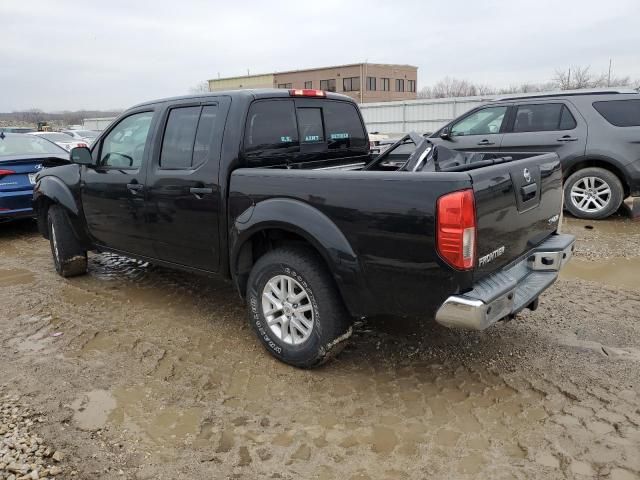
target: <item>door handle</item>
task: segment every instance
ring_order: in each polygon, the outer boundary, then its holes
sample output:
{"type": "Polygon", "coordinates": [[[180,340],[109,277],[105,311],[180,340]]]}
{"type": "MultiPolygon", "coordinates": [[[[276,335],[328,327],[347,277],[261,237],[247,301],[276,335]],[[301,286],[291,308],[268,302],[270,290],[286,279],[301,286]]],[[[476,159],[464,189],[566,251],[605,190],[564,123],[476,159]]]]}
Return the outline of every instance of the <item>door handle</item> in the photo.
{"type": "Polygon", "coordinates": [[[192,187],[188,190],[198,199],[201,199],[203,195],[207,194],[211,194],[213,193],[213,189],[212,188],[192,187]]]}
{"type": "Polygon", "coordinates": [[[491,142],[487,139],[485,139],[477,143],[477,145],[482,146],[487,146],[496,144],[493,142],[491,142]]]}
{"type": "Polygon", "coordinates": [[[130,183],[126,185],[128,190],[133,194],[135,195],[138,191],[140,191],[144,189],[144,185],[143,184],[135,183],[130,183]]]}
{"type": "Polygon", "coordinates": [[[566,135],[557,139],[558,142],[568,142],[577,141],[578,139],[577,137],[573,137],[566,135]]]}

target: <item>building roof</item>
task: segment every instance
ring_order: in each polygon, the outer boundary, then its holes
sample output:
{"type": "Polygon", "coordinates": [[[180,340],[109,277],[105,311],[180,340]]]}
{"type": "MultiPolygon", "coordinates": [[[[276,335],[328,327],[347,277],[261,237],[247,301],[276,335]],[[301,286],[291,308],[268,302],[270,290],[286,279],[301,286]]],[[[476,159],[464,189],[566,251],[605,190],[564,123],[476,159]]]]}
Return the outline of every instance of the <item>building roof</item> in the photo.
{"type": "Polygon", "coordinates": [[[391,67],[414,68],[417,70],[417,66],[405,64],[389,64],[366,62],[361,62],[357,63],[338,65],[328,66],[282,71],[272,72],[257,74],[232,76],[210,79],[207,81],[231,80],[236,79],[258,77],[272,75],[278,75],[296,73],[314,71],[353,67],[363,65],[379,66],[384,67],[391,67]]]}

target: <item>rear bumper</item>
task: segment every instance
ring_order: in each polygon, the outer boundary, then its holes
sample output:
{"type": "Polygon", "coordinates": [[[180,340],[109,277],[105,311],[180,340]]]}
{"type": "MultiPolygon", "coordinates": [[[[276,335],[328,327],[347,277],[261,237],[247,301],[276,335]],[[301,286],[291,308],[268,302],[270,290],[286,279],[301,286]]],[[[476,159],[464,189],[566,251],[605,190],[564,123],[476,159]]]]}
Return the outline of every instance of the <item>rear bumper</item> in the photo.
{"type": "Polygon", "coordinates": [[[28,189],[13,191],[6,191],[0,192],[0,221],[33,216],[34,214],[32,207],[33,188],[28,189]]]}
{"type": "Polygon", "coordinates": [[[516,313],[534,303],[542,292],[555,282],[561,269],[572,256],[575,240],[575,236],[564,234],[555,234],[510,266],[476,283],[472,290],[462,295],[451,296],[441,305],[436,314],[436,321],[446,327],[476,330],[483,330],[500,320],[516,313]]]}

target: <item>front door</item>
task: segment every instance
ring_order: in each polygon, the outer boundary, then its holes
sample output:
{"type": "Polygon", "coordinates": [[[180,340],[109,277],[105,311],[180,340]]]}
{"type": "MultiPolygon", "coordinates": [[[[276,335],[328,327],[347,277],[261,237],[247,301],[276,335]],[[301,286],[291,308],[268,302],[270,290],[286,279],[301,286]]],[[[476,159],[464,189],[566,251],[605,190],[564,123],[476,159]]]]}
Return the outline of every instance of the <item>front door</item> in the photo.
{"type": "Polygon", "coordinates": [[[229,101],[227,96],[208,101],[174,104],[163,113],[162,135],[154,148],[153,159],[147,176],[149,210],[148,215],[150,229],[159,258],[178,264],[211,272],[218,272],[220,263],[219,240],[219,221],[221,202],[218,175],[223,132],[229,101]]]}
{"type": "Polygon", "coordinates": [[[96,167],[82,167],[81,180],[81,198],[88,229],[97,244],[128,253],[152,257],[155,256],[145,217],[145,191],[146,167],[151,143],[150,139],[154,114],[153,110],[130,114],[116,124],[94,149],[93,154],[96,161],[96,167]]]}
{"type": "Polygon", "coordinates": [[[548,101],[540,101],[516,105],[514,114],[506,129],[502,142],[501,148],[502,152],[529,152],[533,153],[556,152],[563,162],[584,155],[587,137],[587,125],[575,107],[570,102],[548,101]]]}
{"type": "Polygon", "coordinates": [[[497,151],[500,147],[503,136],[502,131],[509,107],[510,106],[504,105],[498,106],[490,106],[478,109],[452,124],[449,128],[449,138],[445,140],[438,138],[430,139],[436,143],[448,148],[463,151],[497,151]]]}

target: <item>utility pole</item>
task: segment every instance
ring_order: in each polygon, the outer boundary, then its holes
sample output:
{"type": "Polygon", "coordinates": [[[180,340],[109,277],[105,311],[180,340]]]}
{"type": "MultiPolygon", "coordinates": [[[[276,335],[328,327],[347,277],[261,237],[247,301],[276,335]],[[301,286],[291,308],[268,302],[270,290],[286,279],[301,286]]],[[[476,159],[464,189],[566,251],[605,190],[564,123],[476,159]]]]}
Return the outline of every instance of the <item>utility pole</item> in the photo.
{"type": "Polygon", "coordinates": [[[608,79],[607,86],[610,87],[611,85],[611,79],[612,63],[612,59],[610,58],[609,62],[608,79]]]}
{"type": "Polygon", "coordinates": [[[567,88],[565,89],[571,89],[571,68],[569,68],[568,71],[567,84],[567,88]]]}

